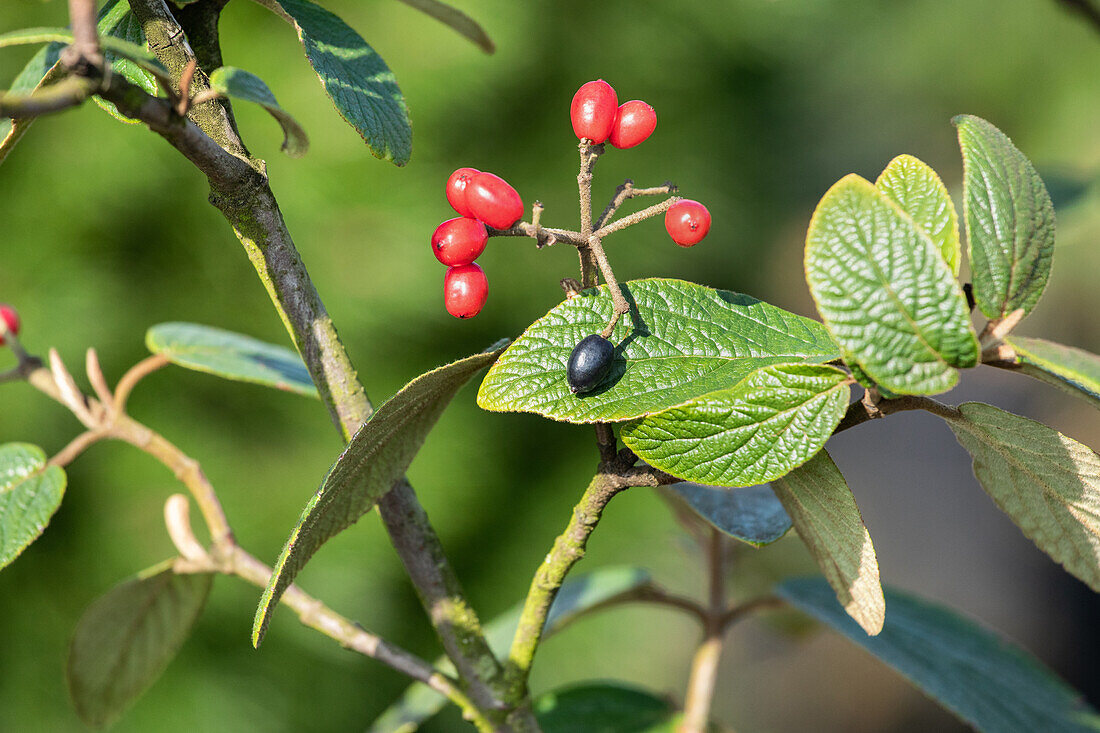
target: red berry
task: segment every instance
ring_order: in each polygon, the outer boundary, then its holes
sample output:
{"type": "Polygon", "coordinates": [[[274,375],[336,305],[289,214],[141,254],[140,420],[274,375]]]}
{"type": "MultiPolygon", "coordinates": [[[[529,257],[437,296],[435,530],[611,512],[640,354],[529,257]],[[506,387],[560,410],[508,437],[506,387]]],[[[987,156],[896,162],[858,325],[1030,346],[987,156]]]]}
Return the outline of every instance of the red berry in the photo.
{"type": "Polygon", "coordinates": [[[455,211],[464,217],[474,217],[466,201],[466,188],[471,179],[481,171],[473,168],[466,167],[455,170],[448,179],[446,185],[446,198],[455,211]]]}
{"type": "Polygon", "coordinates": [[[508,228],[523,216],[524,206],[521,198],[514,188],[501,178],[491,173],[481,172],[472,178],[466,188],[466,200],[473,217],[483,222],[490,227],[499,230],[508,228]]]}
{"type": "Polygon", "coordinates": [[[20,330],[20,321],[17,313],[14,308],[6,304],[0,304],[0,317],[3,321],[5,328],[0,330],[0,345],[4,345],[5,341],[3,334],[8,332],[17,336],[20,330]]]}
{"type": "Polygon", "coordinates": [[[433,252],[438,260],[444,265],[455,266],[471,264],[484,250],[487,242],[487,232],[483,223],[475,219],[464,217],[457,217],[441,223],[436,229],[431,238],[433,252]]]}
{"type": "Polygon", "coordinates": [[[617,148],[624,149],[633,147],[645,141],[653,132],[657,122],[656,113],[652,106],[641,100],[631,100],[619,106],[610,135],[610,143],[617,148]]]}
{"type": "Polygon", "coordinates": [[[603,143],[611,135],[618,107],[617,95],[612,87],[602,79],[586,83],[577,91],[572,100],[570,114],[573,130],[579,139],[587,139],[596,144],[603,143]]]}
{"type": "Polygon", "coordinates": [[[479,313],[486,302],[488,289],[485,273],[477,264],[472,263],[450,268],[446,274],[444,285],[444,301],[446,309],[452,316],[463,319],[471,318],[479,313]]]}
{"type": "Polygon", "coordinates": [[[679,200],[668,209],[665,216],[665,227],[673,241],[683,247],[690,247],[702,240],[709,231],[711,223],[711,216],[707,208],[695,200],[679,200]]]}

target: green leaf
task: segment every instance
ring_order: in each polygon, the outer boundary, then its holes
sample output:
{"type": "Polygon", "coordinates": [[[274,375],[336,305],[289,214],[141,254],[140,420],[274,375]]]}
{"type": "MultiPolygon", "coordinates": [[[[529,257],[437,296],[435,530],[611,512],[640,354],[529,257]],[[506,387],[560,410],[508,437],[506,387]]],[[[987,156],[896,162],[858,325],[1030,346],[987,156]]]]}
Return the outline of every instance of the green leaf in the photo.
{"type": "Polygon", "coordinates": [[[796,530],[817,562],[845,612],[855,620],[867,635],[876,635],[882,631],[885,615],[885,604],[874,547],[853,496],[843,476],[827,452],[822,451],[813,460],[773,483],[773,489],[790,516],[796,530]]]}
{"type": "Polygon", "coordinates": [[[1049,195],[1041,179],[1030,162],[1001,131],[985,120],[971,115],[960,115],[951,120],[957,128],[964,167],[964,215],[967,225],[967,244],[975,301],[988,318],[1003,318],[1019,308],[1030,313],[1041,296],[1049,276],[1055,236],[1055,214],[1049,195]]]}
{"type": "MultiPolygon", "coordinates": [[[[548,637],[587,612],[626,596],[650,583],[652,579],[644,569],[630,566],[613,566],[599,569],[587,574],[567,580],[562,586],[548,615],[543,638],[548,637]]],[[[414,683],[378,718],[372,723],[368,733],[408,733],[433,716],[447,704],[447,699],[422,683],[414,683]]],[[[522,602],[484,626],[484,631],[491,649],[500,657],[506,656],[520,619],[523,606],[522,602]]],[[[451,674],[454,668],[445,656],[435,661],[435,667],[451,674]]]]}
{"type": "Polygon", "coordinates": [[[503,340],[487,350],[418,376],[377,409],[355,434],[327,473],[320,487],[307,504],[280,555],[256,613],[252,637],[255,647],[261,642],[281,595],[312,556],[324,543],[350,526],[372,509],[377,502],[405,473],[430,431],[460,388],[476,374],[498,358],[507,341],[503,340]]]}
{"type": "Polygon", "coordinates": [[[685,482],[671,485],[667,487],[684,500],[698,516],[714,527],[728,535],[756,547],[760,547],[773,543],[785,535],[792,525],[789,517],[770,486],[764,485],[733,489],[707,486],[685,482]]]}
{"type": "Polygon", "coordinates": [[[601,331],[611,318],[612,304],[606,285],[562,302],[534,324],[509,348],[484,379],[478,395],[478,404],[486,410],[532,412],[557,420],[578,423],[620,421],[652,414],[714,391],[730,387],[761,366],[800,361],[819,363],[839,358],[839,352],[821,324],[744,295],[671,279],[650,279],[628,282],[621,288],[632,305],[631,318],[620,321],[611,337],[617,346],[611,373],[602,386],[587,394],[572,395],[565,377],[566,365],[573,347],[584,337],[601,331]]]}
{"type": "MultiPolygon", "coordinates": [[[[17,94],[27,94],[53,83],[62,78],[63,74],[58,63],[60,52],[63,47],[61,44],[49,44],[38,51],[31,59],[11,84],[10,91],[17,94]]],[[[35,117],[15,119],[0,116],[0,164],[4,160],[35,120],[35,117]]]]}
{"type": "Polygon", "coordinates": [[[535,701],[534,710],[543,733],[654,733],[665,730],[675,711],[670,701],[640,688],[620,682],[605,681],[575,683],[544,694],[535,701]]]}
{"type": "Polygon", "coordinates": [[[89,727],[106,727],[116,720],[124,710],[153,684],[177,653],[203,609],[213,580],[212,574],[176,575],[169,561],[115,587],[90,605],[79,621],[70,645],[66,673],[71,698],[78,715],[89,727]]]}
{"type": "MultiPolygon", "coordinates": [[[[104,35],[99,38],[100,44],[104,51],[130,60],[149,73],[170,83],[171,78],[167,70],[150,51],[134,43],[112,35],[104,35]]],[[[73,41],[72,32],[65,28],[29,28],[0,35],[0,47],[56,42],[70,45],[73,41]]]]}
{"type": "Polygon", "coordinates": [[[481,25],[460,10],[438,0],[400,0],[406,4],[432,17],[446,25],[478,46],[487,53],[492,54],[495,50],[495,45],[481,25]]]}
{"type": "MultiPolygon", "coordinates": [[[[141,23],[131,14],[127,0],[121,0],[108,4],[101,12],[101,18],[98,25],[100,34],[115,36],[138,47],[146,48],[146,43],[141,23]]],[[[159,88],[157,77],[126,57],[107,51],[106,58],[111,64],[114,72],[119,74],[151,95],[157,95],[159,88]]],[[[140,124],[140,122],[120,114],[114,104],[96,96],[92,99],[97,105],[117,119],[127,124],[140,124]]]]}
{"type": "Polygon", "coordinates": [[[959,406],[960,417],[947,420],[959,442],[972,455],[974,472],[983,487],[999,506],[1039,548],[1096,591],[1100,593],[1100,457],[1088,447],[1042,424],[981,403],[966,403],[959,406]]]}
{"type": "Polygon", "coordinates": [[[844,351],[846,361],[857,363],[869,378],[896,394],[931,394],[949,390],[959,379],[955,367],[973,367],[978,363],[979,347],[963,293],[933,241],[901,209],[865,179],[853,174],[841,179],[824,195],[812,218],[807,235],[805,262],[807,281],[827,328],[844,351]]]}
{"type": "Polygon", "coordinates": [[[950,196],[941,179],[933,169],[912,155],[899,155],[890,162],[876,181],[875,186],[914,220],[915,224],[929,236],[945,260],[954,276],[958,276],[961,259],[961,250],[957,214],[950,196]]]}
{"type": "Polygon", "coordinates": [[[40,536],[61,503],[66,485],[66,473],[58,466],[47,466],[46,454],[36,446],[20,443],[0,444],[0,569],[11,563],[28,546],[40,536]]]}
{"type": "Polygon", "coordinates": [[[817,578],[786,581],[777,587],[777,593],[795,607],[835,629],[910,680],[921,691],[978,730],[1000,733],[1035,733],[1039,731],[1074,733],[1100,730],[1100,719],[1078,694],[1030,654],[975,623],[942,606],[889,589],[885,595],[891,612],[881,634],[869,638],[843,613],[826,584],[817,578]]]}
{"type": "Polygon", "coordinates": [[[1085,400],[1100,409],[1100,356],[1075,348],[1040,339],[1009,335],[1005,340],[1017,353],[1017,369],[1027,375],[1048,383],[1085,400]]]}
{"type": "MultiPolygon", "coordinates": [[[[59,55],[65,44],[53,41],[35,54],[11,85],[10,91],[14,93],[29,93],[54,83],[66,75],[59,63],[59,55]]],[[[100,36],[115,36],[139,45],[145,45],[140,26],[129,12],[129,4],[123,0],[109,0],[100,11],[97,26],[100,36]]],[[[157,91],[156,79],[151,74],[127,59],[108,52],[106,57],[112,61],[113,69],[151,94],[157,91]]],[[[37,118],[24,118],[16,120],[0,117],[0,164],[37,118]]],[[[113,105],[95,96],[94,101],[101,107],[125,122],[134,122],[119,115],[113,105]]]]}
{"type": "Polygon", "coordinates": [[[363,138],[375,156],[393,162],[399,166],[406,164],[411,156],[411,125],[405,100],[392,73],[378,54],[364,39],[337,16],[308,0],[255,0],[260,4],[281,16],[295,27],[308,59],[340,114],[363,138]]]}
{"type": "Polygon", "coordinates": [[[850,397],[847,374],[832,366],[808,364],[787,364],[764,367],[754,372],[729,389],[712,392],[662,412],[623,425],[621,432],[622,442],[650,465],[685,480],[714,486],[737,487],[763,483],[783,475],[808,460],[822,448],[845,413],[850,397]]]}
{"type": "Polygon", "coordinates": [[[261,105],[278,121],[284,132],[284,141],[281,149],[291,157],[300,157],[307,152],[309,145],[308,137],[297,121],[279,106],[273,94],[262,79],[246,71],[233,67],[226,66],[215,70],[209,77],[211,87],[223,95],[261,105]]]}
{"type": "Polygon", "coordinates": [[[151,353],[164,355],[170,362],[185,368],[216,375],[227,379],[258,384],[312,397],[319,396],[308,371],[297,353],[289,348],[266,343],[247,336],[216,328],[192,323],[170,322],[151,327],[146,335],[146,343],[151,353]]]}

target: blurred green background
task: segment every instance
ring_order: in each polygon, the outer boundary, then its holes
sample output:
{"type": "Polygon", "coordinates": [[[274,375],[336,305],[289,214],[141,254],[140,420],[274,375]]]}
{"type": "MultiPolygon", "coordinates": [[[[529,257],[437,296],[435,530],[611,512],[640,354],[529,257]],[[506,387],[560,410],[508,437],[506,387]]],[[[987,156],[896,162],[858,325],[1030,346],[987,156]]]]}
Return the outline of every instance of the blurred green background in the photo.
{"type": "MultiPolygon", "coordinates": [[[[299,161],[279,154],[279,128],[260,109],[237,104],[239,125],[252,151],[264,157],[290,229],[376,403],[417,374],[515,334],[561,299],[558,278],[575,275],[576,254],[565,246],[537,252],[528,240],[494,240],[481,260],[492,286],[486,310],[473,321],[455,321],[442,309],[442,269],[428,250],[431,231],[452,214],[443,196],[443,181],[459,165],[494,171],[546,206],[544,224],[576,225],[575,150],[567,106],[579,83],[602,76],[626,99],[646,99],[659,113],[656,134],[639,149],[609,152],[595,171],[597,207],[627,175],[643,186],[673,180],[714,214],[711,236],[692,250],[676,248],[655,220],[607,242],[619,278],[668,275],[749,293],[804,314],[813,314],[801,271],[802,237],[816,201],[831,183],[851,171],[873,178],[896,153],[911,152],[934,166],[957,197],[962,173],[950,118],[960,112],[979,114],[1008,132],[1045,175],[1058,205],[1059,249],[1047,298],[1022,330],[1099,351],[1100,191],[1100,35],[1056,0],[746,0],[719,2],[463,0],[455,4],[482,22],[499,46],[491,57],[426,17],[392,0],[326,0],[387,59],[410,103],[414,128],[413,161],[402,170],[374,159],[324,96],[288,25],[253,3],[235,0],[223,14],[224,62],[258,73],[310,133],[313,149],[299,161]]],[[[54,345],[75,369],[94,345],[112,380],[144,355],[144,329],[166,320],[194,320],[286,344],[286,336],[231,230],[206,200],[204,180],[164,142],[141,128],[124,126],[90,105],[37,123],[0,170],[0,300],[18,305],[24,320],[24,344],[39,354],[54,345]]],[[[832,450],[851,483],[877,545],[884,581],[953,605],[1020,641],[1099,704],[1097,598],[1034,548],[979,490],[962,451],[934,417],[905,414],[843,435],[832,450]]],[[[161,466],[123,445],[100,444],[71,466],[69,494],[45,535],[0,575],[0,731],[79,731],[61,676],[69,636],[84,606],[121,579],[172,554],[160,517],[163,500],[178,488],[161,466]]],[[[481,413],[467,387],[444,417],[409,472],[477,609],[488,619],[517,602],[597,461],[591,431],[527,416],[481,413]]],[[[119,731],[360,731],[404,688],[403,678],[278,614],[263,649],[253,651],[247,636],[260,591],[222,577],[193,636],[160,681],[115,728],[119,731]]],[[[132,412],[200,460],[219,491],[242,545],[273,561],[302,506],[339,450],[336,434],[317,402],[170,368],[149,378],[132,398],[132,412]]],[[[871,659],[827,632],[792,637],[755,620],[734,631],[723,666],[714,716],[741,731],[947,731],[959,724],[871,659]]],[[[628,679],[680,699],[697,631],[690,622],[667,611],[629,608],[583,621],[544,645],[532,680],[536,691],[588,677],[628,679]]],[[[342,612],[429,659],[438,649],[376,517],[370,516],[325,547],[299,578],[303,586],[342,612]]],[[[614,500],[580,570],[621,562],[642,564],[679,593],[701,592],[697,558],[654,493],[637,488],[614,500]]],[[[1100,419],[1067,396],[1011,375],[983,370],[967,377],[952,399],[980,398],[1047,421],[1076,438],[1100,447],[1100,419]]],[[[56,452],[80,429],[70,414],[23,385],[0,388],[0,441],[25,440],[56,452]]],[[[740,566],[747,585],[814,567],[796,538],[744,554],[740,566]]],[[[0,30],[67,23],[63,0],[2,0],[0,30]]],[[[0,52],[0,80],[12,79],[33,50],[0,52]]],[[[462,730],[451,713],[432,723],[431,731],[462,730]]]]}

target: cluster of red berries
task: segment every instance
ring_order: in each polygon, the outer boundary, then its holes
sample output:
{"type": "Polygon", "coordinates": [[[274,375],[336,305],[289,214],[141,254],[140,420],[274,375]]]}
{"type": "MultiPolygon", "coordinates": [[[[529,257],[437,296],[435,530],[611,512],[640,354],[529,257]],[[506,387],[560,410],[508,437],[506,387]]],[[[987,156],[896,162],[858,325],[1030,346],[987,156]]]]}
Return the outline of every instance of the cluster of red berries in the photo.
{"type": "MultiPolygon", "coordinates": [[[[655,129],[657,120],[654,108],[642,100],[632,100],[619,105],[616,92],[605,80],[595,80],[582,85],[574,96],[571,106],[571,120],[574,132],[578,138],[596,144],[608,141],[616,148],[624,149],[633,147],[645,141],[655,129]]],[[[694,200],[679,200],[670,207],[665,216],[665,227],[674,242],[682,247],[690,247],[702,240],[709,232],[711,217],[706,207],[694,200]]]]}
{"type": "Polygon", "coordinates": [[[446,182],[446,196],[449,203],[460,216],[446,221],[437,227],[431,238],[433,252],[438,260],[449,268],[444,281],[444,304],[449,313],[458,318],[470,318],[478,314],[486,302],[488,289],[485,273],[474,261],[484,250],[489,236],[486,226],[496,229],[507,229],[522,217],[524,209],[522,199],[512,186],[496,175],[471,168],[461,168],[453,172],[446,182]]]}
{"type": "Polygon", "coordinates": [[[20,320],[15,309],[6,304],[0,304],[0,317],[5,325],[5,329],[0,329],[0,346],[5,344],[4,334],[7,333],[17,336],[20,329],[20,320]]]}

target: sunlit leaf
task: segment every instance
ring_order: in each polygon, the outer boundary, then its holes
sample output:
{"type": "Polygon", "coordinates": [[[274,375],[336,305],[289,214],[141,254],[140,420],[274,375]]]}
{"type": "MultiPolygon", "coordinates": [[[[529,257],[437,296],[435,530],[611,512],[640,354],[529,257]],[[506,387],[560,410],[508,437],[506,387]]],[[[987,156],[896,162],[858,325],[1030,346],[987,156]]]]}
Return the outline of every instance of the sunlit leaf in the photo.
{"type": "Polygon", "coordinates": [[[623,283],[623,293],[632,303],[632,314],[619,322],[610,338],[617,346],[610,374],[594,391],[574,396],[566,380],[566,367],[571,351],[581,339],[603,330],[612,314],[612,301],[605,285],[559,304],[525,331],[486,375],[478,394],[478,404],[486,410],[532,412],[557,420],[577,423],[624,420],[652,414],[711,392],[730,387],[760,367],[789,362],[821,363],[839,358],[839,352],[821,324],[750,297],[678,280],[650,279],[623,283]]]}
{"type": "Polygon", "coordinates": [[[957,367],[974,367],[978,362],[979,349],[963,293],[936,245],[914,221],[872,184],[856,175],[848,175],[828,190],[816,209],[807,234],[805,260],[807,281],[827,328],[844,351],[846,361],[857,364],[870,379],[896,394],[931,394],[948,390],[958,381],[957,367]]]}
{"type": "Polygon", "coordinates": [[[1080,349],[1040,339],[1012,335],[1004,339],[1016,352],[1018,370],[1027,375],[1048,383],[1085,400],[1100,409],[1100,356],[1080,349]]]}
{"type": "Polygon", "coordinates": [[[961,250],[957,214],[949,193],[936,172],[926,164],[911,155],[899,155],[890,162],[875,182],[875,186],[914,220],[914,221],[932,240],[955,276],[960,272],[961,250]]]}
{"type": "Polygon", "coordinates": [[[7,566],[28,546],[40,536],[61,503],[66,485],[66,474],[59,466],[48,466],[45,453],[36,446],[20,443],[0,444],[0,568],[7,566]]]}
{"type": "Polygon", "coordinates": [[[1031,163],[1007,136],[987,121],[971,115],[961,115],[954,118],[964,163],[964,215],[967,226],[967,244],[975,301],[987,318],[1003,318],[1019,308],[1029,313],[1039,300],[1048,280],[1055,240],[1055,214],[1048,192],[1031,163]]]}

